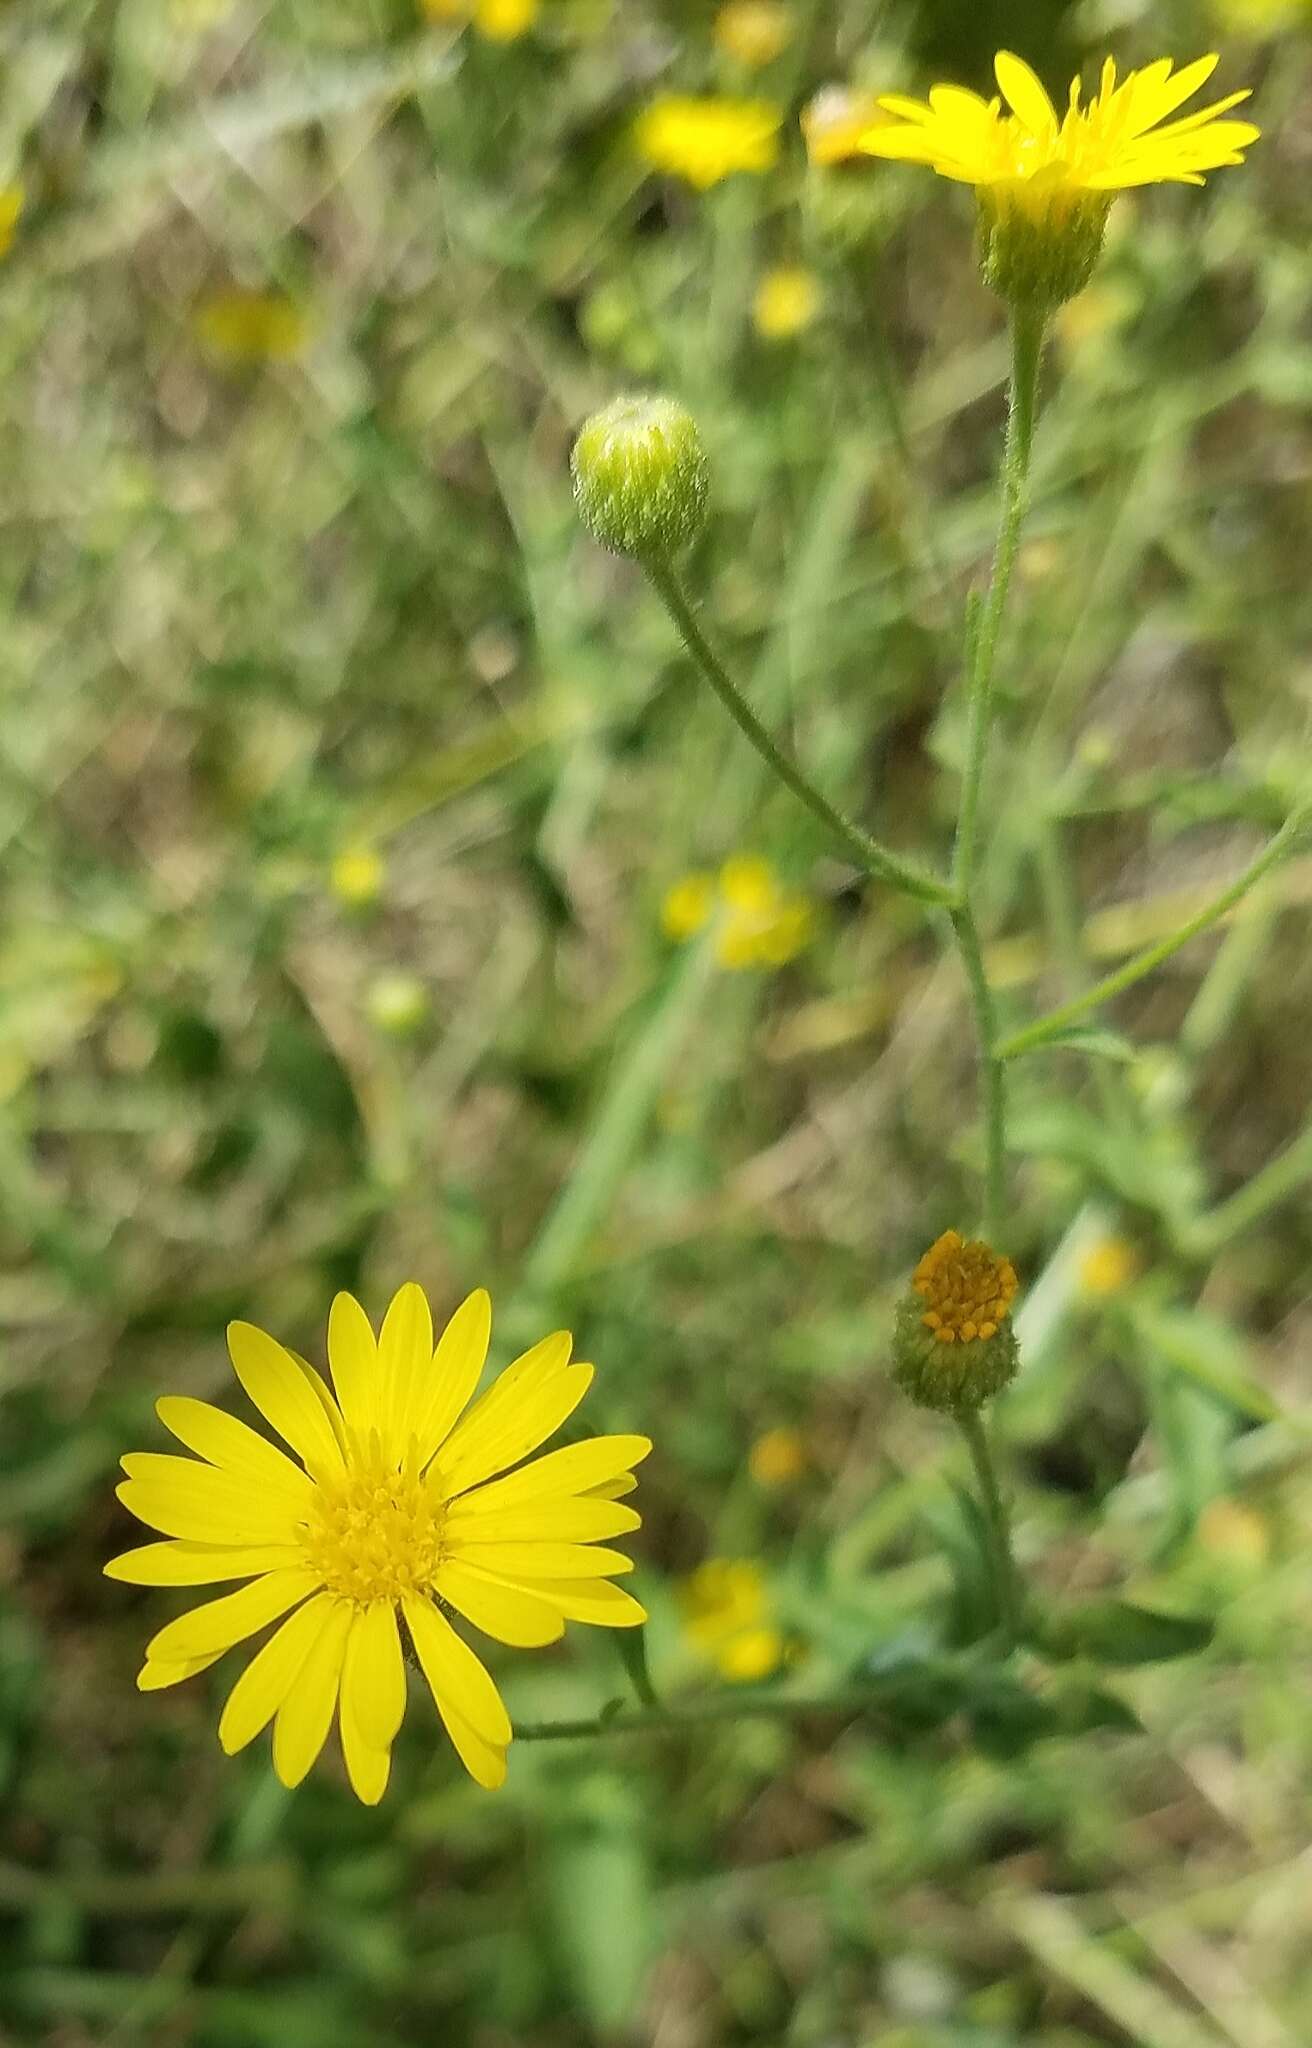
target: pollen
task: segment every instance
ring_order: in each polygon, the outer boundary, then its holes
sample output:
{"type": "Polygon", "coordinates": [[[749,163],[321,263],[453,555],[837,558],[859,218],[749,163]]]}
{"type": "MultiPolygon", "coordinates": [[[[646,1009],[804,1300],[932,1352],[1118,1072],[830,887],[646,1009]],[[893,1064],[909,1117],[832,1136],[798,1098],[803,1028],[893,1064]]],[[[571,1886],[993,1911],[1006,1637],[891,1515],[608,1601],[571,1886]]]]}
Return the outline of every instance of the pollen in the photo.
{"type": "Polygon", "coordinates": [[[1018,1288],[1013,1264],[980,1240],[964,1241],[957,1231],[949,1230],[924,1254],[913,1275],[912,1288],[925,1304],[920,1321],[939,1343],[952,1344],[991,1339],[1008,1314],[1018,1288]]]}
{"type": "Polygon", "coordinates": [[[312,1511],[304,1527],[303,1541],[308,1560],[328,1591],[363,1606],[378,1600],[393,1600],[428,1589],[443,1555],[443,1506],[418,1476],[406,1469],[386,1468],[380,1458],[346,1470],[336,1484],[317,1486],[312,1511]]]}

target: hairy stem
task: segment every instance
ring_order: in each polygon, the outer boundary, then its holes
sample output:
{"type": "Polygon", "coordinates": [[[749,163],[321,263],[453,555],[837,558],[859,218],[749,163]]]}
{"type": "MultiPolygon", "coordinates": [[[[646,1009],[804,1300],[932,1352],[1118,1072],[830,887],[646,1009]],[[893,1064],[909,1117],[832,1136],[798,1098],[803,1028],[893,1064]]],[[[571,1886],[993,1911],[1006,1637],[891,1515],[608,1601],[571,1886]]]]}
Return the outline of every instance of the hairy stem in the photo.
{"type": "Polygon", "coordinates": [[[985,1427],[977,1409],[958,1411],[956,1420],[969,1450],[979,1489],[989,1535],[989,1551],[999,1619],[1007,1648],[1014,1646],[1019,1634],[1022,1606],[1022,1597],[1011,1545],[1008,1513],[1002,1497],[985,1427]]]}
{"type": "Polygon", "coordinates": [[[667,559],[650,559],[644,563],[647,575],[671,617],[691,658],[738,726],[777,778],[823,823],[852,859],[867,873],[923,901],[944,906],[954,901],[952,888],[887,849],[836,808],[811,782],[794,759],[782,748],[756,716],[703,631],[676,569],[667,559]]]}

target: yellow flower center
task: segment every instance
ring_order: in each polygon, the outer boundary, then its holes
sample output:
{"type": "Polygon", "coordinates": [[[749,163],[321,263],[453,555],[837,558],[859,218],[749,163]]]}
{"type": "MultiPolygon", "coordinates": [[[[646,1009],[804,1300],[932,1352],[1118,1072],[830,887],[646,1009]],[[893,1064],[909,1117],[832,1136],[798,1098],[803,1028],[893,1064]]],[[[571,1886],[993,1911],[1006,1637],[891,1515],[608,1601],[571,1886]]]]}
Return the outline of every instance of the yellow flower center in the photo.
{"type": "Polygon", "coordinates": [[[338,1481],[318,1485],[303,1539],[308,1559],[329,1592],[364,1605],[380,1599],[394,1600],[429,1586],[442,1556],[444,1507],[417,1475],[372,1464],[348,1469],[338,1481]]]}
{"type": "Polygon", "coordinates": [[[927,1305],[921,1322],[943,1344],[992,1338],[1009,1311],[1017,1290],[1017,1278],[1012,1263],[979,1240],[963,1241],[959,1233],[950,1229],[924,1254],[915,1271],[911,1285],[927,1305]]]}

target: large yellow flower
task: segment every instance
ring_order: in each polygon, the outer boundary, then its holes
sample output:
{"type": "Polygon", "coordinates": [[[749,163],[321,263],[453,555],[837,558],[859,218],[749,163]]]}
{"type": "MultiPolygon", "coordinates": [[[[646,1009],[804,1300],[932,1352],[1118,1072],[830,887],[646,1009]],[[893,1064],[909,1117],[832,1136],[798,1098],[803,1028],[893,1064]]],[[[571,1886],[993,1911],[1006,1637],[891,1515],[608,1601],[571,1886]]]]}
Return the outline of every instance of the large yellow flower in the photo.
{"type": "Polygon", "coordinates": [[[286,1786],[298,1784],[322,1750],[336,1709],[347,1770],[357,1796],[374,1804],[384,1791],[406,1696],[401,1620],[458,1756],[473,1777],[489,1789],[503,1782],[512,1726],[492,1678],[447,1618],[452,1609],[499,1643],[531,1648],[558,1640],[568,1620],[625,1628],[645,1620],[644,1608],[610,1578],[632,1570],[631,1559],[599,1542],[638,1527],[640,1517],[617,1498],[633,1489],[632,1468],[652,1447],[643,1435],[592,1437],[522,1464],[573,1412],[593,1377],[592,1365],[570,1362],[571,1336],[556,1332],[525,1352],[469,1407],[487,1355],[492,1309],[482,1289],[461,1304],[436,1342],[424,1292],[410,1283],[396,1293],[377,1338],[357,1301],[339,1293],[329,1314],[328,1355],[336,1397],[313,1368],[256,1327],[237,1321],[228,1330],[232,1366],[252,1403],[295,1452],[298,1463],[233,1415],[187,1396],[160,1399],[159,1419],[199,1460],[141,1452],[124,1457],[119,1497],[136,1517],[169,1539],[129,1551],[104,1567],[110,1577],[148,1586],[196,1586],[243,1578],[250,1583],[186,1612],[152,1637],[137,1685],[160,1690],[205,1669],[230,1648],[286,1616],[237,1679],[219,1721],[220,1742],[232,1754],[273,1721],[273,1765],[286,1786]]]}
{"type": "Polygon", "coordinates": [[[1060,302],[1084,286],[1096,260],[1112,198],[1121,190],[1161,181],[1203,185],[1206,171],[1243,162],[1243,152],[1261,133],[1251,122],[1222,118],[1250,95],[1243,89],[1178,120],[1167,119],[1199,90],[1219,63],[1214,53],[1178,69],[1165,57],[1118,80],[1114,59],[1105,60],[1097,93],[1083,105],[1079,78],[1071,83],[1066,110],[1060,116],[1035,72],[1012,52],[998,52],[994,69],[1001,96],[989,99],[954,85],[935,85],[925,102],[893,94],[879,99],[878,116],[857,133],[809,123],[812,155],[823,163],[849,152],[925,164],[946,178],[976,187],[985,235],[985,270],[990,282],[1011,299],[1060,302]]]}

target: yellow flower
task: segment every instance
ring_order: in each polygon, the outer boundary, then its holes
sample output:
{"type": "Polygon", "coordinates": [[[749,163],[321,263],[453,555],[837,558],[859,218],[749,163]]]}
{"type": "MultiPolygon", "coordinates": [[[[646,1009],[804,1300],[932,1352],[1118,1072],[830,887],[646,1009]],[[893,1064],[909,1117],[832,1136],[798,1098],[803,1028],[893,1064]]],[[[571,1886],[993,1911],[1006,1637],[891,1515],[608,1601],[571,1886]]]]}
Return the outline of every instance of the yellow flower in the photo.
{"type": "Polygon", "coordinates": [[[533,28],[540,11],[540,0],[420,0],[421,9],[431,20],[445,22],[471,20],[475,29],[487,40],[506,43],[516,40],[533,28]]]}
{"type": "Polygon", "coordinates": [[[1237,33],[1264,34],[1312,21],[1312,0],[1211,0],[1211,11],[1225,28],[1237,33]]]}
{"type": "Polygon", "coordinates": [[[1085,1250],[1078,1264],[1078,1282],[1080,1290],[1086,1296],[1105,1297],[1122,1291],[1136,1277],[1139,1261],[1134,1248],[1123,1239],[1109,1236],[1096,1241],[1085,1250]]]}
{"type": "Polygon", "coordinates": [[[752,1443],[748,1456],[749,1471],[756,1483],[763,1487],[775,1487],[789,1484],[803,1474],[808,1464],[808,1454],[805,1441],[797,1430],[780,1426],[765,1432],[752,1443]]]}
{"type": "Polygon", "coordinates": [[[881,113],[895,117],[874,124],[861,135],[857,147],[864,154],[928,165],[945,178],[975,186],[986,236],[985,265],[989,281],[1008,298],[1062,302],[1086,283],[1100,248],[1110,202],[1118,191],[1159,181],[1203,185],[1206,171],[1243,162],[1243,152],[1261,132],[1249,122],[1220,118],[1250,95],[1242,89],[1199,111],[1170,122],[1167,118],[1202,87],[1220,61],[1214,53],[1176,70],[1171,59],[1162,59],[1118,81],[1114,59],[1105,60],[1097,93],[1082,105],[1080,80],[1072,81],[1065,113],[1059,116],[1036,73],[1015,54],[999,51],[994,63],[1001,96],[989,100],[952,85],[936,85],[925,102],[893,94],[879,99],[881,113]]]}
{"type": "Polygon", "coordinates": [[[787,1643],[773,1621],[763,1574],[755,1563],[747,1559],[711,1559],[700,1566],[680,1587],[679,1600],[688,1642],[730,1682],[750,1682],[767,1677],[786,1660],[787,1643]]]}
{"type": "Polygon", "coordinates": [[[351,907],[364,907],[376,901],[383,883],[385,871],[383,861],[375,849],[367,846],[346,847],[333,858],[330,873],[331,888],[338,899],[351,907]]]}
{"type": "Polygon", "coordinates": [[[868,131],[891,118],[883,112],[875,96],[839,85],[830,85],[821,89],[804,108],[801,117],[801,126],[811,163],[829,165],[864,153],[863,139],[868,131]]]}
{"type": "Polygon", "coordinates": [[[780,266],[765,272],[759,281],[753,304],[753,322],[758,332],[767,339],[787,339],[813,324],[821,305],[820,283],[814,272],[799,266],[780,266]]]}
{"type": "Polygon", "coordinates": [[[380,975],[371,983],[366,996],[367,1013],[375,1028],[393,1037],[404,1039],[418,1030],[428,1018],[431,1006],[427,988],[417,976],[396,969],[380,975]]]}
{"type": "Polygon", "coordinates": [[[12,245],[15,230],[23,209],[25,198],[24,190],[20,185],[0,186],[0,255],[6,254],[12,245]]]}
{"type": "Polygon", "coordinates": [[[712,34],[715,42],[722,52],[747,68],[758,69],[768,66],[787,46],[793,37],[793,20],[789,9],[773,0],[727,0],[715,17],[712,34]]]}
{"type": "Polygon", "coordinates": [[[724,863],[717,878],[705,872],[690,873],[668,891],[662,907],[662,926],[668,938],[685,941],[717,919],[716,958],[728,970],[783,966],[809,942],[814,932],[814,908],[806,896],[782,888],[767,861],[738,856],[724,863]]]}
{"type": "Polygon", "coordinates": [[[766,101],[667,95],[653,101],[638,118],[633,135],[639,152],[654,169],[682,178],[698,190],[705,190],[736,172],[763,173],[775,166],[778,155],[781,108],[766,101]]]}
{"type": "Polygon", "coordinates": [[[257,292],[234,287],[214,293],[197,309],[196,326],[203,340],[215,351],[235,361],[283,360],[293,358],[305,343],[307,328],[303,313],[287,295],[275,292],[257,292]]]}
{"type": "Polygon", "coordinates": [[[187,1396],[159,1400],[159,1419],[197,1458],[142,1453],[126,1456],[118,1497],[136,1517],[168,1538],[125,1553],[104,1567],[108,1576],[144,1586],[201,1586],[238,1578],[249,1582],[172,1620],[150,1640],[138,1687],[154,1691],[188,1678],[275,1621],[280,1624],[238,1677],[219,1720],[220,1743],[232,1754],[273,1721],[274,1770],[289,1788],[303,1778],[321,1752],[336,1710],[348,1777],[361,1801],[378,1802],[406,1702],[403,1627],[458,1756],[475,1781],[492,1789],[503,1782],[512,1726],[491,1676],[446,1617],[451,1609],[497,1642],[530,1648],[558,1641],[568,1620],[625,1628],[645,1620],[643,1607],[610,1579],[632,1569],[630,1558],[597,1542],[637,1528],[640,1517],[617,1498],[633,1489],[632,1468],[652,1447],[641,1435],[592,1437],[523,1463],[574,1411],[594,1375],[591,1365],[570,1363],[571,1337],[558,1331],[523,1354],[470,1406],[487,1353],[492,1311],[486,1291],[470,1294],[436,1341],[425,1294],[411,1282],[396,1293],[377,1338],[357,1301],[339,1293],[328,1318],[328,1355],[335,1394],[312,1367],[254,1326],[236,1321],[227,1332],[233,1367],[249,1399],[295,1454],[294,1460],[235,1416],[187,1396]]]}

